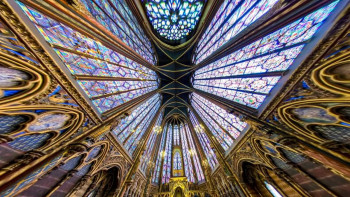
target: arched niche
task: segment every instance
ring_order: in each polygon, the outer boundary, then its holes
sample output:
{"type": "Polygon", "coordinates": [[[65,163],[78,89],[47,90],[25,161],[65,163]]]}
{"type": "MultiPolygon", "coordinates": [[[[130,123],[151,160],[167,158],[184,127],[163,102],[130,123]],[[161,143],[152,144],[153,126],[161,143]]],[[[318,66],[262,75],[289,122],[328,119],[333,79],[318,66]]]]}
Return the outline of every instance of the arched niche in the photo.
{"type": "Polygon", "coordinates": [[[58,106],[40,105],[23,106],[17,105],[19,106],[5,106],[0,109],[0,153],[2,156],[0,160],[0,167],[8,166],[15,164],[11,161],[26,154],[34,153],[37,155],[43,155],[47,152],[56,148],[65,140],[71,136],[76,132],[83,122],[84,114],[79,110],[69,107],[58,106]]]}
{"type": "Polygon", "coordinates": [[[0,51],[0,70],[1,74],[0,79],[0,105],[9,105],[29,100],[41,93],[42,93],[49,87],[50,83],[50,79],[48,75],[44,71],[40,69],[38,65],[32,62],[24,61],[16,56],[7,54],[0,51]]]}

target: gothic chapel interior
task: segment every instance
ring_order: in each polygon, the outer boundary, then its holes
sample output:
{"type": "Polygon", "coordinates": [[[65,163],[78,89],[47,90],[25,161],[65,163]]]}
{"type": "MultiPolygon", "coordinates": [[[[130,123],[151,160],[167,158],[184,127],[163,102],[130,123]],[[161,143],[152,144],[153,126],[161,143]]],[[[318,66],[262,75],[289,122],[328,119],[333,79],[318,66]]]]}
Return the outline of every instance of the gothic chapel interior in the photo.
{"type": "Polygon", "coordinates": [[[0,0],[0,197],[339,197],[350,197],[350,0],[0,0]]]}

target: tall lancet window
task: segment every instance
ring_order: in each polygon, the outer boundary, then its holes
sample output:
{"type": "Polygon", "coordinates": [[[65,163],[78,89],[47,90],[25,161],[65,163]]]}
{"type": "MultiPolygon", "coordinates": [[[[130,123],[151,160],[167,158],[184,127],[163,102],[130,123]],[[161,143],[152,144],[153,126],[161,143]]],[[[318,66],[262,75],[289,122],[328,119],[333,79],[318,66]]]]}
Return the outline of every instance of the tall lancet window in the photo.
{"type": "Polygon", "coordinates": [[[210,145],[210,141],[206,133],[205,133],[203,125],[199,124],[198,120],[197,119],[191,110],[188,110],[189,112],[190,119],[197,135],[199,139],[201,145],[203,149],[208,162],[210,167],[211,167],[212,171],[218,163],[216,156],[213,150],[210,145]]]}
{"type": "Polygon", "coordinates": [[[113,131],[114,135],[116,136],[120,143],[124,145],[124,147],[128,150],[130,154],[134,154],[133,153],[142,137],[143,137],[153,118],[157,112],[160,107],[161,101],[161,94],[156,94],[148,100],[134,109],[130,115],[123,119],[121,121],[118,125],[113,131]]]}
{"type": "Polygon", "coordinates": [[[183,176],[183,171],[182,158],[181,154],[180,149],[176,148],[178,149],[174,149],[173,158],[173,176],[183,176]]]}
{"type": "Polygon", "coordinates": [[[206,99],[202,97],[195,93],[190,95],[191,104],[213,134],[221,145],[226,150],[230,147],[235,139],[239,136],[241,131],[247,126],[247,124],[239,120],[239,118],[234,115],[227,112],[223,109],[206,99]]]}
{"type": "Polygon", "coordinates": [[[95,19],[106,28],[144,58],[149,62],[154,65],[156,64],[156,56],[153,49],[150,40],[146,36],[143,30],[139,24],[138,24],[137,20],[129,8],[125,0],[80,0],[82,3],[95,19]]]}
{"type": "Polygon", "coordinates": [[[174,145],[180,145],[180,141],[179,130],[179,126],[178,125],[174,125],[174,145]]]}
{"type": "MultiPolygon", "coordinates": [[[[287,25],[263,37],[258,37],[247,45],[218,60],[198,69],[194,74],[193,86],[195,88],[256,109],[260,107],[272,90],[277,84],[285,72],[291,67],[296,68],[305,57],[308,52],[302,53],[308,44],[312,42],[315,35],[325,22],[330,14],[335,8],[339,1],[333,1],[327,5],[294,21],[287,25]]],[[[209,44],[204,44],[204,47],[209,47],[209,50],[216,50],[209,44]]],[[[235,24],[233,28],[240,28],[240,24],[235,24]]],[[[203,54],[196,57],[204,58],[203,54]]],[[[316,39],[314,43],[320,40],[316,39]]],[[[327,30],[327,26],[323,26],[327,30]]],[[[204,39],[210,37],[206,36],[204,39]]]]}
{"type": "Polygon", "coordinates": [[[199,182],[204,181],[204,176],[200,161],[199,162],[199,157],[197,149],[194,144],[192,135],[191,134],[190,128],[189,128],[188,124],[185,124],[185,130],[186,134],[189,144],[190,149],[188,153],[186,154],[190,154],[193,160],[193,164],[194,164],[197,177],[197,181],[199,182]]]}
{"type": "Polygon", "coordinates": [[[161,125],[163,118],[164,110],[162,110],[159,115],[148,140],[147,142],[146,149],[143,154],[142,159],[141,170],[145,172],[149,163],[152,162],[152,152],[156,147],[155,145],[158,134],[160,134],[162,130],[161,125]]]}
{"type": "Polygon", "coordinates": [[[193,165],[192,164],[190,152],[188,141],[184,124],[181,124],[180,127],[180,134],[181,138],[183,155],[184,165],[185,174],[189,182],[195,182],[193,165]]]}
{"type": "Polygon", "coordinates": [[[69,76],[73,75],[76,81],[72,80],[77,89],[84,95],[98,113],[109,115],[110,111],[123,104],[158,88],[158,78],[156,73],[152,70],[131,59],[120,53],[109,48],[103,43],[99,42],[95,38],[89,37],[75,29],[70,25],[60,21],[56,18],[50,17],[20,2],[17,2],[28,17],[32,24],[28,23],[28,25],[32,25],[31,31],[34,31],[33,35],[38,35],[39,39],[56,61],[57,65],[61,66],[62,71],[69,76]]]}
{"type": "Polygon", "coordinates": [[[153,172],[152,182],[158,184],[161,172],[161,168],[162,162],[164,155],[164,149],[166,141],[168,126],[167,124],[163,127],[162,136],[159,148],[158,150],[158,154],[156,155],[157,159],[155,165],[154,174],[153,172]]]}
{"type": "Polygon", "coordinates": [[[164,154],[163,168],[162,175],[162,183],[168,183],[170,179],[171,175],[171,166],[172,162],[171,161],[172,157],[172,153],[173,129],[173,125],[169,123],[168,128],[166,143],[164,154]]]}
{"type": "Polygon", "coordinates": [[[196,65],[214,52],[223,45],[236,35],[245,29],[250,25],[256,21],[262,16],[270,10],[279,0],[225,0],[222,4],[218,11],[203,35],[202,36],[197,47],[196,46],[195,55],[193,61],[196,65]]]}

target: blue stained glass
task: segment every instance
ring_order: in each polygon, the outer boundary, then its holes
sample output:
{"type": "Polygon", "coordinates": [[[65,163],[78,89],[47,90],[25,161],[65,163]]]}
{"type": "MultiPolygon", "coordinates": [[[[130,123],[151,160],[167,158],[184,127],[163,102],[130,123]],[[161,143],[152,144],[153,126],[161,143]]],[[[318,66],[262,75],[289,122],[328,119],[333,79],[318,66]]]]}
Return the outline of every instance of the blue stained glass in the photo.
{"type": "Polygon", "coordinates": [[[97,154],[98,156],[100,152],[102,147],[100,146],[96,146],[98,147],[93,148],[89,153],[86,159],[86,161],[89,161],[95,158],[96,158],[97,154]]]}
{"type": "Polygon", "coordinates": [[[129,9],[125,2],[121,0],[114,0],[110,1],[104,0],[82,0],[82,2],[95,19],[125,43],[133,49],[149,62],[155,65],[156,61],[156,58],[153,51],[152,46],[149,40],[145,35],[142,29],[138,24],[134,16],[129,13],[129,9]]]}
{"type": "Polygon", "coordinates": [[[166,142],[163,166],[162,175],[162,183],[168,183],[170,179],[171,175],[171,167],[172,163],[171,160],[172,156],[172,152],[173,130],[173,125],[169,123],[168,128],[167,137],[166,142]]]}
{"type": "MultiPolygon", "coordinates": [[[[106,47],[101,43],[82,34],[74,30],[66,25],[52,19],[29,7],[18,1],[18,3],[25,13],[34,24],[45,39],[49,43],[53,46],[54,50],[71,73],[76,76],[90,76],[113,77],[108,81],[100,81],[94,78],[88,81],[84,81],[78,80],[78,83],[89,97],[98,96],[100,98],[93,98],[92,102],[101,114],[122,104],[158,88],[158,79],[157,75],[153,70],[149,69],[122,55],[106,47]],[[130,79],[137,79],[138,82],[134,81],[130,81],[130,79]]],[[[145,57],[152,57],[154,56],[146,53],[145,57]]],[[[138,45],[136,48],[139,49],[138,45]]]]}
{"type": "Polygon", "coordinates": [[[272,89],[279,81],[282,75],[282,72],[287,70],[302,51],[305,45],[313,36],[325,20],[335,7],[339,1],[334,2],[301,18],[286,26],[224,57],[197,70],[194,75],[193,86],[198,89],[236,102],[254,108],[259,108],[272,89]],[[258,76],[263,74],[265,76],[258,76]]]}
{"type": "Polygon", "coordinates": [[[192,154],[192,157],[196,172],[198,182],[200,182],[204,180],[204,176],[203,171],[201,165],[199,161],[197,150],[194,144],[192,136],[190,130],[187,123],[186,125],[185,123],[185,130],[186,136],[188,140],[190,149],[192,154]]]}
{"type": "Polygon", "coordinates": [[[29,119],[26,117],[22,115],[9,116],[7,115],[0,115],[0,134],[4,134],[11,133],[11,132],[16,131],[17,128],[18,130],[19,125],[26,123],[29,119]]]}
{"type": "Polygon", "coordinates": [[[78,156],[77,156],[68,160],[69,161],[65,161],[64,166],[63,164],[60,168],[66,171],[68,171],[72,170],[78,166],[81,162],[82,155],[78,156]]]}
{"type": "Polygon", "coordinates": [[[157,94],[133,110],[131,114],[120,122],[118,126],[113,130],[119,140],[129,152],[131,155],[134,152],[139,142],[144,135],[145,132],[160,106],[161,100],[161,94],[157,94]]]}
{"type": "Polygon", "coordinates": [[[45,133],[41,134],[34,134],[22,136],[14,139],[13,141],[9,142],[8,143],[8,144],[11,148],[16,149],[22,151],[28,151],[39,148],[45,144],[48,139],[52,137],[52,135],[48,133],[45,133]]]}
{"type": "Polygon", "coordinates": [[[201,117],[213,134],[217,139],[226,151],[230,147],[234,140],[239,136],[241,131],[248,125],[238,119],[240,118],[236,116],[227,112],[223,109],[195,93],[190,95],[191,103],[194,108],[201,117]]]}
{"type": "Polygon", "coordinates": [[[180,142],[179,129],[178,125],[174,125],[174,145],[180,145],[180,142]]]}
{"type": "Polygon", "coordinates": [[[183,175],[178,171],[181,170],[182,170],[182,158],[180,153],[179,150],[175,150],[175,151],[173,159],[173,164],[174,176],[179,176],[183,175]]]}
{"type": "Polygon", "coordinates": [[[199,123],[192,111],[189,110],[189,116],[193,126],[199,139],[200,143],[203,148],[204,152],[210,167],[211,167],[212,171],[218,163],[216,156],[210,145],[210,141],[204,130],[204,127],[201,125],[199,123]]]}
{"type": "Polygon", "coordinates": [[[164,128],[163,128],[161,141],[160,144],[159,149],[155,166],[155,169],[153,174],[152,181],[154,183],[159,183],[159,179],[161,170],[161,165],[163,157],[162,156],[164,155],[162,155],[165,145],[168,128],[168,125],[166,124],[164,128]]]}
{"type": "Polygon", "coordinates": [[[184,124],[181,124],[180,127],[180,133],[182,145],[183,156],[184,162],[184,166],[185,174],[189,182],[195,182],[193,165],[192,164],[190,152],[189,146],[186,133],[187,132],[185,127],[184,124]]]}
{"type": "Polygon", "coordinates": [[[155,146],[157,135],[161,128],[161,122],[162,124],[164,110],[163,109],[158,117],[156,122],[153,128],[153,130],[147,142],[146,149],[143,154],[142,159],[141,170],[145,172],[147,168],[148,162],[150,162],[152,158],[151,157],[152,152],[155,147],[155,146]]]}
{"type": "Polygon", "coordinates": [[[161,36],[169,40],[179,40],[188,36],[191,32],[196,26],[199,20],[204,6],[205,0],[193,0],[189,1],[173,0],[143,0],[146,9],[147,15],[153,27],[158,33],[161,36]]]}
{"type": "Polygon", "coordinates": [[[232,38],[245,29],[254,22],[266,13],[279,1],[277,0],[225,0],[221,6],[205,32],[200,40],[195,52],[194,63],[198,63],[202,61],[211,54],[227,42],[232,38]]]}

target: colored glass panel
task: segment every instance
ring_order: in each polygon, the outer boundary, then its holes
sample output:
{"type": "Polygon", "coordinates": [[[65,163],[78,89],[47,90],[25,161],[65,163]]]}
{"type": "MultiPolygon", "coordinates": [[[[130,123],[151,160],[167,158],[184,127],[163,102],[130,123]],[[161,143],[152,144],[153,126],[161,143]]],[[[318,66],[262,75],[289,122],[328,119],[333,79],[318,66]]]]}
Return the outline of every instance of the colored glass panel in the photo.
{"type": "Polygon", "coordinates": [[[164,111],[163,109],[162,111],[159,115],[155,124],[153,128],[153,130],[150,137],[149,138],[147,142],[146,149],[143,154],[142,159],[141,169],[145,172],[147,168],[148,163],[150,162],[152,158],[151,157],[152,152],[155,147],[156,140],[158,133],[161,128],[161,123],[163,119],[163,115],[164,111]]]}
{"type": "Polygon", "coordinates": [[[210,143],[209,139],[204,130],[204,127],[201,125],[199,123],[193,112],[189,110],[189,116],[193,126],[199,139],[201,145],[203,149],[208,162],[212,170],[213,170],[218,163],[216,156],[210,145],[210,143]]]}
{"type": "Polygon", "coordinates": [[[198,182],[200,182],[204,180],[204,176],[203,171],[201,165],[199,161],[197,150],[194,144],[192,136],[187,123],[186,125],[185,123],[185,130],[186,136],[188,140],[190,149],[191,151],[192,157],[196,172],[198,182]]]}
{"type": "Polygon", "coordinates": [[[199,42],[195,52],[196,54],[194,62],[196,64],[200,62],[210,55],[236,35],[241,32],[258,19],[270,10],[279,0],[225,0],[221,6],[205,32],[201,38],[199,42]]]}
{"type": "Polygon", "coordinates": [[[57,21],[27,6],[20,2],[18,3],[25,13],[37,28],[47,42],[53,46],[54,50],[71,73],[78,78],[82,76],[101,77],[111,78],[108,80],[100,80],[97,78],[92,78],[88,80],[77,80],[79,84],[86,94],[91,98],[93,103],[100,113],[108,111],[122,104],[151,91],[155,90],[158,86],[157,74],[153,71],[126,57],[106,47],[101,43],[78,32],[64,24],[57,21]]]}
{"type": "Polygon", "coordinates": [[[159,183],[159,180],[161,168],[162,159],[163,159],[162,155],[164,148],[167,134],[168,126],[167,124],[163,129],[162,134],[162,136],[159,148],[156,162],[152,180],[153,183],[159,183]]]}
{"type": "Polygon", "coordinates": [[[197,70],[194,75],[193,86],[198,89],[236,102],[254,108],[259,108],[266,98],[272,89],[278,82],[282,76],[282,72],[287,70],[302,51],[305,45],[314,35],[335,7],[339,1],[334,2],[305,16],[282,28],[220,59],[208,65],[197,70]]]}
{"type": "Polygon", "coordinates": [[[160,106],[161,98],[160,94],[156,94],[148,100],[136,108],[130,115],[123,119],[121,121],[118,125],[113,131],[119,140],[129,152],[131,154],[133,153],[137,146],[140,140],[144,134],[150,123],[160,106]]]}
{"type": "Polygon", "coordinates": [[[178,125],[174,125],[174,145],[180,145],[180,142],[179,129],[178,125]]]}
{"type": "Polygon", "coordinates": [[[159,35],[169,40],[179,40],[188,36],[191,32],[196,26],[199,20],[204,6],[205,0],[189,0],[185,1],[179,0],[143,0],[146,9],[147,15],[153,28],[157,31],[159,35]]]}
{"type": "Polygon", "coordinates": [[[152,44],[146,36],[142,29],[136,21],[137,21],[124,0],[82,0],[82,2],[94,18],[107,29],[138,53],[144,58],[152,64],[156,64],[156,58],[153,51],[152,44]]]}
{"type": "Polygon", "coordinates": [[[180,153],[179,150],[176,150],[174,154],[173,163],[174,176],[181,176],[181,173],[178,171],[182,170],[182,158],[180,153]]]}
{"type": "Polygon", "coordinates": [[[187,137],[184,124],[181,124],[180,127],[180,133],[182,145],[182,149],[184,162],[184,166],[185,174],[189,182],[195,182],[193,165],[192,164],[189,146],[188,143],[187,137]]]}
{"type": "Polygon", "coordinates": [[[172,162],[171,161],[172,153],[173,129],[173,125],[171,124],[169,124],[168,127],[167,137],[165,150],[163,166],[162,177],[162,183],[168,183],[170,179],[171,175],[171,166],[172,162]]]}

